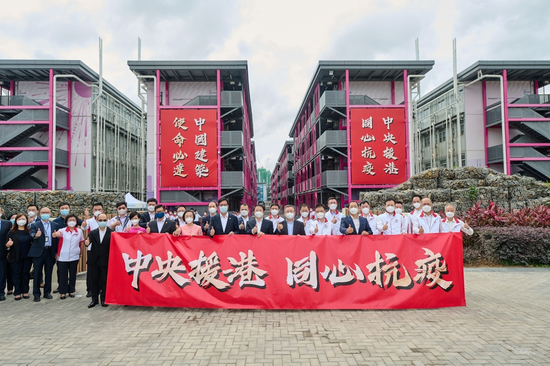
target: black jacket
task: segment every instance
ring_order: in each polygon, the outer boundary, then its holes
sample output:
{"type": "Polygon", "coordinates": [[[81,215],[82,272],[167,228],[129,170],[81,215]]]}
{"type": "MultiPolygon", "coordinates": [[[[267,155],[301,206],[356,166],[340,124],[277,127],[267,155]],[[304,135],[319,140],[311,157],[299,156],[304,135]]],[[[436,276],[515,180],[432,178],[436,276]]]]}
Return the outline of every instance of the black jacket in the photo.
{"type": "Polygon", "coordinates": [[[225,230],[224,232],[223,227],[221,221],[221,214],[217,214],[211,218],[210,222],[210,226],[208,230],[206,230],[206,234],[210,236],[210,231],[213,227],[215,231],[215,235],[226,235],[232,232],[237,235],[239,231],[239,226],[237,217],[233,215],[228,213],[228,219],[225,230]]]}
{"type": "Polygon", "coordinates": [[[8,232],[11,230],[12,226],[11,221],[2,219],[0,225],[0,259],[6,259],[7,253],[7,249],[5,245],[6,245],[8,239],[7,238],[8,232]]]}
{"type": "MultiPolygon", "coordinates": [[[[45,246],[45,234],[46,232],[42,220],[38,219],[33,222],[30,227],[30,234],[33,239],[39,228],[42,234],[42,235],[34,240],[29,252],[28,256],[37,258],[42,256],[45,246]]],[[[52,238],[52,243],[51,244],[52,248],[50,252],[53,258],[56,256],[58,249],[59,238],[52,238]]],[[[50,222],[50,229],[52,234],[56,231],[60,230],[58,224],[55,220],[50,222]]]]}
{"type": "Polygon", "coordinates": [[[100,237],[99,228],[90,231],[89,235],[89,239],[91,246],[90,250],[88,251],[87,264],[90,265],[98,265],[104,267],[108,267],[111,234],[113,231],[107,227],[105,235],[102,242],[100,242],[100,237]]]}
{"type": "MultiPolygon", "coordinates": [[[[166,218],[163,226],[160,232],[161,233],[166,233],[173,234],[177,229],[175,221],[166,218]]],[[[155,218],[155,220],[148,223],[148,227],[151,229],[150,233],[159,233],[158,228],[157,221],[155,218]]]]}
{"type": "MultiPolygon", "coordinates": [[[[293,231],[293,235],[306,235],[303,223],[295,220],[294,222],[293,231]]],[[[288,224],[286,220],[285,220],[281,223],[283,227],[282,230],[277,230],[276,234],[287,235],[288,235],[288,224]]]]}
{"type": "MultiPolygon", "coordinates": [[[[273,234],[273,222],[265,218],[263,218],[260,231],[264,233],[265,234],[273,234]]],[[[257,223],[256,217],[247,221],[246,233],[248,234],[252,234],[254,235],[252,231],[253,230],[257,223]]]]}
{"type": "Polygon", "coordinates": [[[140,213],[140,217],[139,226],[146,229],[149,222],[154,220],[155,218],[155,214],[153,211],[153,217],[151,220],[149,211],[148,211],[141,214],[140,213]]]}
{"type": "MultiPolygon", "coordinates": [[[[8,262],[16,262],[20,260],[21,255],[20,246],[19,235],[18,231],[14,232],[10,230],[7,235],[8,241],[10,238],[13,242],[13,245],[9,248],[8,253],[8,262]]],[[[31,237],[29,233],[30,243],[32,247],[33,240],[32,235],[31,237]]]]}

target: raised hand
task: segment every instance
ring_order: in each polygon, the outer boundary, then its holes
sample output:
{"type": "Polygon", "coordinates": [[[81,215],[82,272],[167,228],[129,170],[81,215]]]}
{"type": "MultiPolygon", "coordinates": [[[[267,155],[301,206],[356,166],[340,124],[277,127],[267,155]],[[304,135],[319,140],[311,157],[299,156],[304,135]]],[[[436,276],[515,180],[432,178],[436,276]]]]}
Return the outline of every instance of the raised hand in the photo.
{"type": "Polygon", "coordinates": [[[353,229],[350,224],[349,226],[346,230],[347,235],[348,234],[352,234],[353,233],[353,229]]]}
{"type": "Polygon", "coordinates": [[[207,221],[204,227],[206,231],[207,229],[208,231],[209,225],[209,224],[207,221]]]}
{"type": "Polygon", "coordinates": [[[126,227],[125,232],[128,233],[130,229],[130,227],[126,227]]]}
{"type": "Polygon", "coordinates": [[[90,242],[89,238],[86,238],[85,243],[84,243],[87,248],[90,244],[90,242]]]}
{"type": "Polygon", "coordinates": [[[146,231],[147,234],[151,233],[151,229],[148,225],[146,231]]]}
{"type": "Polygon", "coordinates": [[[283,229],[283,226],[280,222],[277,226],[277,227],[279,231],[283,229]]]}
{"type": "Polygon", "coordinates": [[[420,234],[424,234],[424,230],[422,226],[420,226],[419,233],[420,234]]]}
{"type": "Polygon", "coordinates": [[[466,220],[464,223],[464,228],[469,229],[470,227],[468,223],[469,220],[466,220]]]}
{"type": "Polygon", "coordinates": [[[87,217],[86,219],[82,221],[82,225],[81,226],[82,228],[86,228],[87,226],[87,217]]]}
{"type": "Polygon", "coordinates": [[[261,235],[266,235],[262,232],[260,230],[258,233],[258,237],[263,236],[261,235]]]}
{"type": "Polygon", "coordinates": [[[175,236],[179,236],[181,234],[181,230],[177,224],[177,228],[176,231],[172,234],[175,236]]]}
{"type": "Polygon", "coordinates": [[[88,218],[89,220],[89,212],[88,208],[86,208],[84,213],[86,221],[88,218]]]}
{"type": "Polygon", "coordinates": [[[387,221],[383,227],[383,231],[386,231],[388,228],[388,223],[387,221]]]}
{"type": "Polygon", "coordinates": [[[337,221],[336,217],[332,217],[334,218],[330,221],[334,224],[338,223],[337,222],[337,221]]]}
{"type": "Polygon", "coordinates": [[[8,248],[12,246],[13,244],[13,242],[11,238],[10,238],[6,244],[6,248],[7,246],[8,248]]]}
{"type": "Polygon", "coordinates": [[[244,230],[245,226],[244,227],[244,223],[241,223],[239,227],[240,230],[244,230]]]}
{"type": "Polygon", "coordinates": [[[366,231],[364,231],[360,234],[363,236],[369,235],[370,234],[366,231]]]}
{"type": "Polygon", "coordinates": [[[254,226],[253,230],[252,228],[252,233],[255,234],[257,234],[258,231],[257,226],[254,226]]]}
{"type": "Polygon", "coordinates": [[[52,237],[57,238],[61,237],[61,233],[59,233],[56,229],[52,235],[52,237]]]}
{"type": "Polygon", "coordinates": [[[319,229],[317,224],[315,228],[315,233],[318,233],[319,229]]]}
{"type": "Polygon", "coordinates": [[[120,226],[121,224],[121,223],[120,219],[117,219],[116,223],[115,221],[115,226],[120,226]]]}
{"type": "Polygon", "coordinates": [[[35,233],[35,238],[39,238],[42,234],[40,229],[38,229],[36,235],[35,233]]]}
{"type": "Polygon", "coordinates": [[[212,227],[210,231],[210,236],[214,236],[215,234],[215,229],[212,227]]]}
{"type": "Polygon", "coordinates": [[[232,230],[231,232],[228,233],[228,236],[230,236],[234,234],[232,230]]]}

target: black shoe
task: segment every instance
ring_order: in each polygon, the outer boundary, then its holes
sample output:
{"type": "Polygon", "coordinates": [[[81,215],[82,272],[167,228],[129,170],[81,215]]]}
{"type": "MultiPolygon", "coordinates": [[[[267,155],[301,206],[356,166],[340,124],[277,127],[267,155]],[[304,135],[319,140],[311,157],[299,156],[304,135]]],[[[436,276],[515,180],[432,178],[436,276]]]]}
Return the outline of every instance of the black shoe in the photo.
{"type": "Polygon", "coordinates": [[[99,303],[97,300],[92,300],[92,301],[88,306],[88,308],[92,308],[100,304],[99,303]]]}
{"type": "Polygon", "coordinates": [[[33,300],[33,302],[40,302],[40,297],[39,296],[35,296],[33,300]]]}
{"type": "Polygon", "coordinates": [[[69,294],[70,299],[71,298],[75,298],[75,294],[69,294]]]}
{"type": "Polygon", "coordinates": [[[101,300],[101,305],[102,307],[106,307],[109,305],[107,304],[106,304],[104,300],[102,302],[101,300]]]}
{"type": "Polygon", "coordinates": [[[28,295],[23,295],[22,298],[24,299],[28,299],[31,297],[28,295]]]}
{"type": "Polygon", "coordinates": [[[20,301],[22,298],[23,297],[16,298],[18,297],[14,297],[15,302],[16,301],[20,301]]]}
{"type": "Polygon", "coordinates": [[[6,298],[4,295],[0,295],[0,301],[5,301],[6,299],[6,298]]]}
{"type": "Polygon", "coordinates": [[[54,293],[59,293],[59,288],[57,288],[57,289],[52,292],[54,293]]]}
{"type": "Polygon", "coordinates": [[[50,294],[45,294],[44,297],[46,299],[51,299],[54,297],[50,294]]]}
{"type": "Polygon", "coordinates": [[[60,299],[62,300],[66,299],[66,295],[60,295],[60,299]]]}
{"type": "Polygon", "coordinates": [[[88,291],[86,295],[87,299],[88,298],[92,297],[92,295],[90,291],[88,291]]]}

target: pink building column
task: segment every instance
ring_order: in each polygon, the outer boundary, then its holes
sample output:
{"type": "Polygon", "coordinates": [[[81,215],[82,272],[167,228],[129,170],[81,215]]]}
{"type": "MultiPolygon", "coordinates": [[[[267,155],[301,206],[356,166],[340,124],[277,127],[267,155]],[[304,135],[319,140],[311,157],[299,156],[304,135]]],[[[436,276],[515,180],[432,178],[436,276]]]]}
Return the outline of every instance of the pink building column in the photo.
{"type": "Polygon", "coordinates": [[[507,70],[503,70],[502,74],[503,78],[504,99],[501,107],[504,108],[504,115],[505,121],[503,121],[503,128],[505,128],[505,140],[504,142],[507,154],[507,161],[502,163],[507,164],[507,171],[508,175],[511,175],[511,163],[510,156],[509,133],[509,125],[508,102],[508,95],[507,74],[507,70]]]}
{"type": "Polygon", "coordinates": [[[351,144],[350,125],[351,121],[350,120],[350,101],[349,94],[350,96],[349,77],[349,70],[345,70],[345,83],[346,91],[345,89],[346,111],[346,119],[347,141],[347,165],[348,187],[348,203],[351,199],[352,195],[352,190],[351,185],[352,187],[351,174],[351,144]]]}
{"type": "Polygon", "coordinates": [[[156,90],[157,92],[155,109],[156,107],[156,116],[157,120],[155,122],[157,126],[157,134],[155,137],[157,141],[157,147],[156,151],[157,159],[157,176],[153,178],[156,179],[156,197],[160,204],[161,201],[160,194],[160,173],[161,169],[160,148],[160,137],[161,133],[160,114],[160,70],[156,70],[156,90]]]}
{"type": "Polygon", "coordinates": [[[69,109],[68,114],[68,124],[67,141],[68,167],[66,174],[66,190],[72,190],[71,187],[71,146],[72,124],[72,81],[68,81],[68,100],[67,105],[69,109]]]}
{"type": "Polygon", "coordinates": [[[48,137],[49,135],[48,144],[48,190],[55,190],[55,182],[52,182],[53,157],[54,136],[53,135],[53,116],[54,110],[53,91],[54,83],[53,85],[54,77],[54,70],[50,68],[49,73],[49,126],[48,137]]]}
{"type": "Polygon", "coordinates": [[[486,127],[487,123],[487,113],[486,109],[487,105],[487,98],[486,81],[482,79],[482,97],[483,119],[484,134],[485,154],[485,166],[489,168],[488,159],[488,128],[486,127]]]}

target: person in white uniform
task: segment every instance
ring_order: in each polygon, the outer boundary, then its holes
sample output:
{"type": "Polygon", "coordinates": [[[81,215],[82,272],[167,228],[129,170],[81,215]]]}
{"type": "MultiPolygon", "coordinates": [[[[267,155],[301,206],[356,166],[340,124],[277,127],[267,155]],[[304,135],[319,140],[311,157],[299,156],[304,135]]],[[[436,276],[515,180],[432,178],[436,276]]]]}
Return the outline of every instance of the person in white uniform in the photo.
{"type": "Polygon", "coordinates": [[[360,216],[366,218],[373,233],[373,235],[380,235],[381,233],[377,228],[377,216],[373,214],[370,210],[370,206],[369,201],[365,200],[360,203],[361,208],[361,212],[360,216]]]}
{"type": "Polygon", "coordinates": [[[415,194],[412,199],[412,204],[414,208],[412,212],[408,215],[407,220],[407,232],[411,234],[413,233],[413,227],[414,219],[416,218],[422,213],[421,202],[423,198],[421,195],[415,194]]]}
{"type": "Polygon", "coordinates": [[[456,214],[454,205],[448,204],[445,209],[445,213],[446,217],[442,220],[440,232],[444,233],[453,232],[459,232],[461,231],[468,235],[473,235],[473,229],[469,226],[467,222],[463,222],[463,221],[456,218],[455,215],[456,214]]]}
{"type": "Polygon", "coordinates": [[[378,216],[377,225],[377,229],[384,235],[395,235],[406,234],[406,221],[403,215],[397,215],[395,211],[395,200],[390,198],[386,199],[385,206],[386,212],[378,216]]]}
{"type": "Polygon", "coordinates": [[[309,235],[337,235],[336,232],[338,232],[339,228],[326,218],[326,208],[324,204],[320,203],[315,206],[316,219],[309,224],[309,235]]]}
{"type": "Polygon", "coordinates": [[[422,212],[415,220],[413,227],[413,231],[415,234],[440,233],[441,227],[441,217],[433,212],[433,206],[432,202],[430,198],[424,198],[422,201],[422,212]]]}
{"type": "MultiPolygon", "coordinates": [[[[343,213],[338,211],[338,202],[336,198],[331,196],[328,200],[327,205],[328,203],[329,210],[325,215],[326,219],[330,221],[331,223],[339,229],[341,223],[341,219],[345,217],[343,213]]],[[[333,235],[343,235],[339,230],[333,235]]]]}

